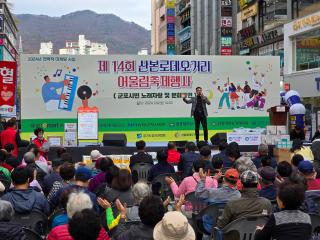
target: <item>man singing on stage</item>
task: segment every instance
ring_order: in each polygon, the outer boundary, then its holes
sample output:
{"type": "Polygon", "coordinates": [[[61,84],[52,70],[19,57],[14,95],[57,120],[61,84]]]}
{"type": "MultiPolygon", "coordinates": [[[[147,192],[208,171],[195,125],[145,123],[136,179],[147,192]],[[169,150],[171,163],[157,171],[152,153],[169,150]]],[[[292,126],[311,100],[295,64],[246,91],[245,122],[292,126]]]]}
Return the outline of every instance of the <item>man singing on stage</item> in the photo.
{"type": "Polygon", "coordinates": [[[202,88],[197,86],[196,91],[196,97],[192,97],[191,99],[187,100],[185,94],[183,97],[183,101],[188,104],[192,103],[191,114],[194,118],[195,124],[195,129],[196,141],[199,142],[199,133],[200,121],[201,123],[203,128],[204,134],[204,139],[207,143],[208,139],[207,116],[208,116],[206,105],[206,104],[210,105],[211,104],[207,97],[203,95],[202,88]]]}

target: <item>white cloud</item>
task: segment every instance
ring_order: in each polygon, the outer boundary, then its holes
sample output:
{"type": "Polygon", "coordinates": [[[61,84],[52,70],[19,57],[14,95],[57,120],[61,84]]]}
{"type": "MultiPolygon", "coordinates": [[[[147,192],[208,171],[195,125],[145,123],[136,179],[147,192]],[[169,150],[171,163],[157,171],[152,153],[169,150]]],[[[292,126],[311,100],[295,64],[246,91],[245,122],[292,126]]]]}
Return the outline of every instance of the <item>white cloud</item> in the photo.
{"type": "Polygon", "coordinates": [[[42,14],[52,16],[60,16],[72,12],[80,10],[90,10],[94,11],[98,13],[112,13],[118,16],[127,21],[132,21],[150,30],[151,16],[151,1],[149,0],[80,0],[9,0],[9,2],[13,3],[13,12],[16,14],[28,13],[29,14],[42,14]]]}

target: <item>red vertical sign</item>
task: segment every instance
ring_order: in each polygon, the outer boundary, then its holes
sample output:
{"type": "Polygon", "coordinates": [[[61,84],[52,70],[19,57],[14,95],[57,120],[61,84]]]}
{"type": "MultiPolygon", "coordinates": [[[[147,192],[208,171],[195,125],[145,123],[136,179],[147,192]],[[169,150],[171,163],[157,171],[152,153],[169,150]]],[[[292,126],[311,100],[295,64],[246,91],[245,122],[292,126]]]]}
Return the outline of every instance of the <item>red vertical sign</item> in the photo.
{"type": "Polygon", "coordinates": [[[0,61],[0,114],[3,115],[10,115],[15,114],[15,98],[16,88],[17,70],[17,66],[16,62],[0,61]]]}

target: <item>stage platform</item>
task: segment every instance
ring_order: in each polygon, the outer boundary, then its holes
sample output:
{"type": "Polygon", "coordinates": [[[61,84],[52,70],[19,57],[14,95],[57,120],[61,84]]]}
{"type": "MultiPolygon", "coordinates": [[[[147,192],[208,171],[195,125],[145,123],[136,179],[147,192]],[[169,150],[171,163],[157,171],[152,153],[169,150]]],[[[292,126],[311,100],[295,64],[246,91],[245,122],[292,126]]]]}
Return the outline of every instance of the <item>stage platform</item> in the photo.
{"type": "MultiPolygon", "coordinates": [[[[136,152],[136,148],[132,146],[128,147],[106,146],[102,146],[96,145],[98,146],[91,145],[93,146],[71,147],[66,147],[67,151],[67,153],[70,153],[73,157],[74,161],[78,162],[82,160],[82,156],[85,155],[90,155],[90,152],[95,149],[100,151],[103,155],[118,155],[122,154],[127,155],[131,155],[136,152]]],[[[240,151],[243,152],[257,152],[258,148],[258,146],[240,146],[240,151]]],[[[166,148],[166,146],[151,146],[146,148],[147,153],[148,152],[156,152],[166,148]]],[[[49,153],[49,159],[53,159],[57,158],[56,152],[58,148],[56,147],[51,147],[49,153]]],[[[19,148],[19,159],[22,159],[25,152],[26,152],[26,148],[19,148]]],[[[184,148],[180,147],[179,149],[178,147],[179,152],[184,152],[184,148]]],[[[272,152],[272,148],[271,151],[269,152],[272,152]]]]}

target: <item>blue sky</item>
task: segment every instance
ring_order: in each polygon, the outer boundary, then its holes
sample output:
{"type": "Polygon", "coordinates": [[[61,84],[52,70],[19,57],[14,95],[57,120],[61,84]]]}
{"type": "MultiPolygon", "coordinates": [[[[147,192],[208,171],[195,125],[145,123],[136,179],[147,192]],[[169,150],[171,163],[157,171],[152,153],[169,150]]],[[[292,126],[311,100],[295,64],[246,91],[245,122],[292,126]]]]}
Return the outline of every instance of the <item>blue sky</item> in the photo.
{"type": "Polygon", "coordinates": [[[13,12],[16,14],[26,13],[31,14],[42,14],[52,16],[60,16],[72,12],[80,10],[85,10],[89,9],[98,13],[112,13],[120,17],[125,20],[134,22],[150,30],[151,18],[151,0],[7,0],[13,4],[13,12]]]}

